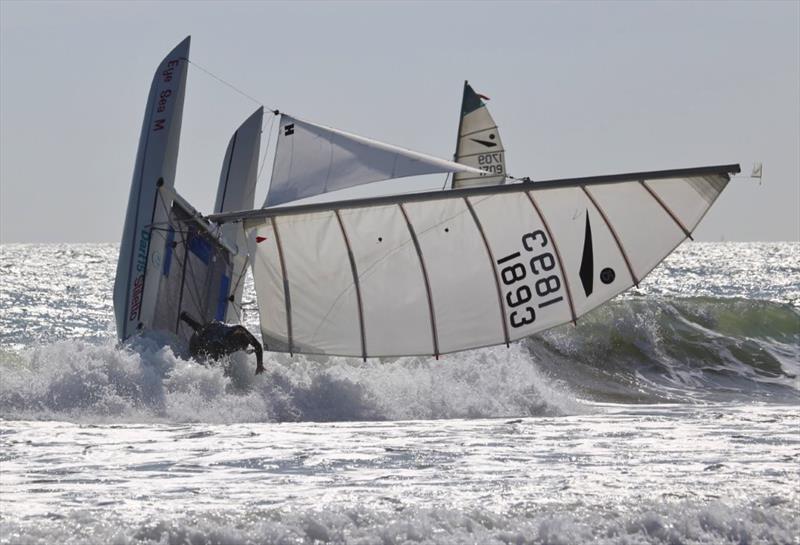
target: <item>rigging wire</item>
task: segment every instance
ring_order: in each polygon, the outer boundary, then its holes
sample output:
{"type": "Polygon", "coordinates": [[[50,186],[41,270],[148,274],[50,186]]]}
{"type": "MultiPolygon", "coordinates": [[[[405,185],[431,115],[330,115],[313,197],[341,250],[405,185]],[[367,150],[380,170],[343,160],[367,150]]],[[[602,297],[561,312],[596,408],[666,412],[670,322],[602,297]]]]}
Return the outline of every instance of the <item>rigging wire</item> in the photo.
{"type": "MultiPolygon", "coordinates": [[[[247,271],[247,267],[249,263],[249,254],[245,259],[241,271],[235,284],[233,289],[231,290],[231,294],[235,295],[240,284],[242,279],[246,276],[247,271]]],[[[244,315],[244,305],[240,302],[237,310],[237,305],[234,296],[234,299],[230,301],[233,308],[236,313],[240,323],[244,321],[243,317],[244,315]]]]}
{"type": "MultiPolygon", "coordinates": [[[[238,278],[233,288],[232,292],[235,293],[239,286],[239,285],[246,274],[249,263],[249,252],[245,257],[245,259],[238,278]]],[[[246,233],[244,231],[244,225],[242,224],[242,232],[246,237],[246,233]]]]}
{"type": "Polygon", "coordinates": [[[186,58],[187,62],[218,81],[227,86],[236,92],[250,100],[275,114],[279,113],[278,109],[269,108],[264,102],[257,99],[248,94],[229,82],[203,67],[190,59],[186,58]]]}
{"type": "Polygon", "coordinates": [[[447,172],[443,183],[441,189],[441,190],[445,190],[449,179],[451,174],[450,172],[447,172]]]}
{"type": "MultiPolygon", "coordinates": [[[[175,258],[179,265],[185,280],[185,275],[187,270],[192,278],[192,282],[195,292],[193,293],[190,286],[186,286],[186,290],[192,302],[197,310],[203,311],[203,307],[197,302],[202,299],[194,277],[194,272],[191,267],[191,262],[189,258],[189,241],[193,235],[192,231],[175,230],[180,234],[184,257],[182,264],[177,251],[175,254],[175,258]]],[[[158,198],[163,208],[169,223],[169,218],[172,216],[162,193],[159,189],[158,194],[158,198]]],[[[182,308],[178,308],[179,316],[182,308]]]]}
{"type": "Polygon", "coordinates": [[[266,163],[274,125],[275,117],[280,114],[280,110],[269,107],[262,101],[245,92],[228,81],[200,65],[196,62],[186,58],[187,62],[201,71],[244,97],[274,114],[269,123],[267,141],[261,161],[256,180],[259,181],[266,163]]]}

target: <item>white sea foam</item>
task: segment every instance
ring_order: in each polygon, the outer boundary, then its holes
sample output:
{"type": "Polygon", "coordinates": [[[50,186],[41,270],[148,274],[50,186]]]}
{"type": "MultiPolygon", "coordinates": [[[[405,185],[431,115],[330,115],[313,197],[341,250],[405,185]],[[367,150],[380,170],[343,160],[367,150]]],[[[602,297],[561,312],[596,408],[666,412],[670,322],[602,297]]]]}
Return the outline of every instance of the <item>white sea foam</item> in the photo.
{"type": "Polygon", "coordinates": [[[180,515],[124,524],[111,517],[100,521],[91,513],[72,512],[62,520],[45,520],[34,528],[0,522],[0,544],[60,543],[64,545],[188,545],[314,544],[319,543],[365,545],[384,544],[463,545],[571,545],[582,543],[605,545],[637,545],[789,544],[797,543],[800,524],[791,511],[799,506],[765,498],[741,504],[717,501],[704,505],[689,502],[643,505],[632,512],[617,513],[599,512],[590,514],[565,511],[511,515],[501,515],[488,510],[410,509],[398,511],[369,509],[330,509],[301,512],[250,509],[241,513],[221,513],[199,517],[180,515]]]}
{"type": "Polygon", "coordinates": [[[500,417],[575,413],[585,409],[564,384],[555,384],[532,365],[527,351],[520,344],[508,349],[490,349],[455,355],[444,359],[404,358],[377,364],[339,358],[318,360],[303,357],[267,356],[264,375],[254,376],[255,360],[240,353],[216,365],[205,366],[176,355],[172,349],[147,339],[139,339],[130,347],[119,349],[113,341],[97,344],[80,341],[62,341],[11,354],[0,352],[0,417],[19,419],[63,419],[81,422],[137,422],[160,421],[193,422],[244,422],[313,420],[317,421],[500,417]]]}

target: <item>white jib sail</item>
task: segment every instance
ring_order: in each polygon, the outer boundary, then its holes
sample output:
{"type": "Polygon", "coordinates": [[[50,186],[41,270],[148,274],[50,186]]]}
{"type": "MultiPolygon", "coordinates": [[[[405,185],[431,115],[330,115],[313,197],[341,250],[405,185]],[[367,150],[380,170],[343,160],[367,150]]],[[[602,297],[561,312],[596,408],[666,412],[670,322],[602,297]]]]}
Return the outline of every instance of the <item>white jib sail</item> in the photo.
{"type": "Polygon", "coordinates": [[[271,350],[363,357],[417,355],[434,355],[509,342],[575,319],[639,282],[692,232],[729,180],[729,174],[739,171],[738,165],[490,187],[260,210],[238,216],[244,218],[260,311],[262,334],[271,350]]]}
{"type": "Polygon", "coordinates": [[[395,178],[447,172],[463,172],[479,177],[485,175],[481,170],[334,129],[308,122],[283,114],[280,123],[272,176],[265,206],[272,206],[324,193],[368,183],[395,178]]]}
{"type": "MultiPolygon", "coordinates": [[[[263,106],[253,113],[237,130],[230,139],[221,170],[217,196],[214,208],[214,213],[220,213],[250,209],[254,207],[254,199],[257,177],[263,115],[263,106]]],[[[226,322],[237,323],[241,320],[241,301],[244,284],[243,277],[246,272],[249,260],[246,251],[246,240],[240,225],[228,224],[221,226],[221,231],[226,240],[234,242],[240,253],[231,256],[232,268],[227,305],[224,318],[226,322]]]]}
{"type": "Polygon", "coordinates": [[[477,176],[473,173],[456,173],[453,177],[453,188],[461,188],[482,185],[495,185],[504,183],[506,178],[505,153],[497,125],[490,114],[484,102],[487,98],[476,93],[469,84],[465,81],[455,158],[455,161],[484,171],[488,174],[484,176],[477,176]]]}

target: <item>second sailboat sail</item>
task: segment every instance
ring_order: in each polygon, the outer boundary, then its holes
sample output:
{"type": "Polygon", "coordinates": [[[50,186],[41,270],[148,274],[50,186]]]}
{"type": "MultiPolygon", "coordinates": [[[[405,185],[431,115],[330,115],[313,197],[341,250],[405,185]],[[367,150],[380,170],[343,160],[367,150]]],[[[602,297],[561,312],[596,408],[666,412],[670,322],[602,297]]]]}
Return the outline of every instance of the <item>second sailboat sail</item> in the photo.
{"type": "Polygon", "coordinates": [[[484,101],[489,98],[475,92],[469,84],[465,81],[455,158],[456,162],[482,170],[488,174],[483,176],[467,172],[455,173],[453,179],[453,189],[482,185],[495,185],[504,183],[506,174],[504,148],[499,134],[498,127],[487,109],[484,101]]]}

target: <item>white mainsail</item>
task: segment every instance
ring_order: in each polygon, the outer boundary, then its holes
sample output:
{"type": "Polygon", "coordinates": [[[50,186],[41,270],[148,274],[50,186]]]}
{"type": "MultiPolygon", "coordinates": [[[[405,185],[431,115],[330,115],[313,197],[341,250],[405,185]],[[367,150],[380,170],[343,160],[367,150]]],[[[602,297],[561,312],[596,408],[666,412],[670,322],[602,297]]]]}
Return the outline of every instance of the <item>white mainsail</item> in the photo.
{"type": "Polygon", "coordinates": [[[738,165],[723,166],[486,187],[277,208],[210,217],[217,222],[244,220],[260,310],[262,335],[272,350],[361,357],[417,355],[433,355],[510,342],[579,317],[637,283],[692,232],[734,173],[739,171],[738,165]]]}
{"type": "Polygon", "coordinates": [[[507,175],[504,149],[496,123],[490,114],[484,102],[487,98],[475,92],[465,80],[455,157],[455,161],[484,171],[488,174],[484,176],[477,176],[473,173],[461,172],[453,175],[453,189],[483,185],[495,185],[504,183],[507,175]]]}
{"type": "Polygon", "coordinates": [[[271,181],[265,206],[272,206],[341,189],[388,179],[447,172],[461,172],[480,177],[485,174],[481,170],[349,133],[298,119],[282,113],[280,121],[271,181]]]}

